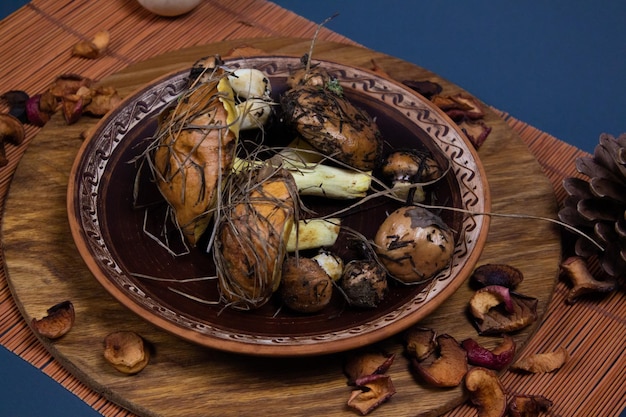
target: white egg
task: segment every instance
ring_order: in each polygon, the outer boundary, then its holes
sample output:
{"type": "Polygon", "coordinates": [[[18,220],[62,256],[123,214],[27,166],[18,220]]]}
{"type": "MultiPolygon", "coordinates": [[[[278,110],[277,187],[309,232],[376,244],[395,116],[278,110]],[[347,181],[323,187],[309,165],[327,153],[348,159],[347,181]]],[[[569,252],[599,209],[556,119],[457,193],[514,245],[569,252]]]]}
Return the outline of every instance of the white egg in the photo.
{"type": "Polygon", "coordinates": [[[172,17],[181,15],[192,10],[200,4],[203,0],[137,0],[140,5],[151,12],[161,16],[172,17]]]}

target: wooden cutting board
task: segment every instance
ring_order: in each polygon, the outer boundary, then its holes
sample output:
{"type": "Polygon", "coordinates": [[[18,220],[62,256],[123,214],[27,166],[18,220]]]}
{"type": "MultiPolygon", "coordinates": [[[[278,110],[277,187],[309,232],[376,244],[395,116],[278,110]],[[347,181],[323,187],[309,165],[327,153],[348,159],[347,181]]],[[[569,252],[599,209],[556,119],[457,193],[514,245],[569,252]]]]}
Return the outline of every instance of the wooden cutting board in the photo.
{"type": "MultiPolygon", "coordinates": [[[[191,344],[166,333],[137,317],[112,298],[91,275],[77,252],[70,234],[66,211],[66,190],[71,166],[82,141],[80,134],[95,126],[96,120],[85,118],[69,127],[56,115],[41,131],[30,145],[15,174],[7,201],[2,233],[9,285],[26,322],[44,316],[48,308],[62,300],[72,300],[76,310],[76,322],[70,333],[56,341],[42,340],[53,356],[87,385],[135,413],[144,416],[239,416],[264,414],[346,416],[356,414],[345,405],[351,391],[342,372],[342,360],[352,352],[300,359],[257,358],[216,351],[191,344]],[[137,376],[125,376],[112,369],[102,358],[102,341],[106,334],[119,330],[132,330],[140,334],[154,346],[151,364],[137,376]]],[[[500,214],[522,214],[555,218],[557,209],[551,185],[521,139],[492,110],[487,110],[486,123],[494,129],[479,152],[491,188],[492,212],[500,214]]],[[[479,263],[509,263],[523,271],[525,279],[518,292],[538,298],[540,315],[546,310],[558,274],[561,252],[559,229],[545,221],[494,216],[492,220],[488,240],[479,263]]],[[[245,53],[300,56],[309,50],[309,41],[289,38],[266,38],[198,46],[166,54],[132,66],[103,80],[103,84],[114,85],[124,95],[165,73],[190,66],[199,57],[218,53],[225,57],[235,49],[237,54],[245,53]]],[[[440,415],[466,400],[461,389],[433,389],[424,385],[410,373],[400,339],[393,338],[380,343],[383,348],[399,355],[389,371],[398,393],[374,414],[390,416],[440,415]]],[[[460,92],[460,88],[417,66],[364,48],[327,42],[317,42],[314,57],[366,68],[378,67],[395,80],[431,80],[443,84],[445,95],[460,92]]],[[[467,283],[421,324],[451,335],[460,340],[478,335],[464,313],[472,292],[467,283]]],[[[514,336],[520,348],[538,327],[537,323],[514,336]]],[[[499,339],[478,338],[481,342],[493,347],[499,339]]]]}

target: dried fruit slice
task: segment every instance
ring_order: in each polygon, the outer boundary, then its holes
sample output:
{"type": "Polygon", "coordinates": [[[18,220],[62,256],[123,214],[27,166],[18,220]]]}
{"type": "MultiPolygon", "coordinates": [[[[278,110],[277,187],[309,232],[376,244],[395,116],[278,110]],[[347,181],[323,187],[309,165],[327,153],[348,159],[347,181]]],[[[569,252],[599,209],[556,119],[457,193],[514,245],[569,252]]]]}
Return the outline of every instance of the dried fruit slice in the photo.
{"type": "Polygon", "coordinates": [[[120,331],[111,333],[104,338],[104,358],[116,369],[120,372],[131,375],[139,372],[145,368],[149,361],[150,355],[143,338],[134,332],[130,331],[120,331]]]}
{"type": "Polygon", "coordinates": [[[569,358],[569,354],[564,347],[560,347],[554,351],[535,354],[519,360],[511,366],[511,370],[533,373],[543,373],[552,372],[558,370],[566,363],[569,358]]]}
{"type": "Polygon", "coordinates": [[[507,410],[506,393],[499,379],[494,371],[480,367],[476,367],[469,370],[465,378],[465,385],[469,393],[470,401],[478,408],[478,417],[503,417],[507,410]]]}
{"type": "Polygon", "coordinates": [[[508,408],[509,417],[538,417],[543,412],[547,412],[552,405],[552,401],[540,395],[516,395],[509,401],[508,408]]]}
{"type": "Polygon", "coordinates": [[[75,318],[75,313],[73,305],[70,301],[64,301],[53,306],[46,311],[48,315],[40,319],[33,319],[31,323],[35,330],[42,336],[52,339],[56,339],[66,334],[72,328],[75,318]]]}
{"type": "Polygon", "coordinates": [[[467,352],[468,358],[468,362],[473,365],[495,370],[501,370],[511,363],[514,357],[516,345],[512,337],[508,335],[505,335],[502,343],[492,350],[487,349],[473,339],[467,339],[462,342],[462,346],[467,352]]]}
{"type": "Polygon", "coordinates": [[[412,357],[419,361],[424,360],[434,352],[437,347],[436,336],[434,329],[428,328],[414,327],[405,332],[405,341],[407,353],[412,357]]]}
{"type": "Polygon", "coordinates": [[[444,334],[437,337],[438,351],[422,362],[412,359],[412,365],[416,372],[421,376],[424,381],[433,386],[440,387],[454,387],[460,385],[468,369],[467,355],[465,351],[453,337],[446,334],[444,334]]]}

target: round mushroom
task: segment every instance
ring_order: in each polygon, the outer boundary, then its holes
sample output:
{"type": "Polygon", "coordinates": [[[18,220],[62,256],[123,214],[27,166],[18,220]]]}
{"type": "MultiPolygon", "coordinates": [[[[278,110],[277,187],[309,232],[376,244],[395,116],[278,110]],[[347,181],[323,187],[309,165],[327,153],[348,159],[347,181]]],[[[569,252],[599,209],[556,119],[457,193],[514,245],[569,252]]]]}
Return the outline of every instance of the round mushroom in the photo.
{"type": "Polygon", "coordinates": [[[321,310],[328,305],[331,299],[333,285],[332,280],[322,267],[314,259],[299,257],[290,257],[284,261],[282,269],[282,275],[280,291],[281,297],[286,306],[295,311],[305,313],[313,313],[321,310]]]}
{"type": "Polygon", "coordinates": [[[405,206],[396,210],[387,217],[380,226],[374,239],[375,249],[382,263],[390,274],[395,278],[406,283],[417,283],[428,279],[445,267],[452,258],[455,244],[452,231],[439,216],[421,207],[415,206],[405,206]]]}
{"type": "Polygon", "coordinates": [[[442,170],[434,159],[424,153],[413,149],[407,150],[398,150],[391,153],[385,158],[381,167],[381,172],[392,184],[392,189],[397,196],[411,202],[422,202],[425,198],[423,188],[421,184],[436,180],[442,176],[442,170]]]}

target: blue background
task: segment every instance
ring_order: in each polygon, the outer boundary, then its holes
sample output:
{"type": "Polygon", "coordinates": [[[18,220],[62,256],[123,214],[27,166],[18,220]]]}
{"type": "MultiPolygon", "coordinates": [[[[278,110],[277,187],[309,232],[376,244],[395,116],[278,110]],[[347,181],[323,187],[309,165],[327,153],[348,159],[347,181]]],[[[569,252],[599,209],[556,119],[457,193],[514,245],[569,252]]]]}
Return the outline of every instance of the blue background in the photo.
{"type": "MultiPolygon", "coordinates": [[[[588,152],[592,152],[602,132],[617,135],[626,131],[626,2],[619,0],[592,1],[540,0],[521,2],[498,2],[482,0],[467,2],[454,1],[360,0],[277,0],[278,4],[318,23],[336,13],[340,13],[327,27],[369,48],[410,61],[434,72],[469,91],[487,103],[588,152]]],[[[47,416],[99,416],[97,412],[38,370],[5,348],[0,347],[0,416],[14,417],[47,416]]],[[[1,0],[0,19],[26,4],[26,0],[1,0]]]]}

